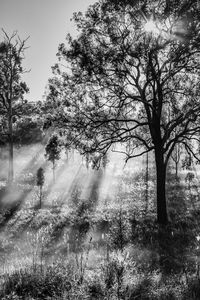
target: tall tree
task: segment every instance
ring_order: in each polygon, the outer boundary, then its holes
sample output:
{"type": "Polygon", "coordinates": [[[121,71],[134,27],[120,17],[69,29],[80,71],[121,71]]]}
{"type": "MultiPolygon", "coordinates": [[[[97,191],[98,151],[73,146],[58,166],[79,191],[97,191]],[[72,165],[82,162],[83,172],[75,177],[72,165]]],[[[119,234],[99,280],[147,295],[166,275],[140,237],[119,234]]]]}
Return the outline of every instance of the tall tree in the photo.
{"type": "Polygon", "coordinates": [[[22,61],[24,58],[24,52],[26,48],[25,46],[26,40],[21,40],[15,31],[11,36],[8,36],[6,32],[2,31],[4,32],[4,41],[0,43],[0,112],[1,126],[8,136],[9,150],[9,168],[8,181],[11,183],[13,180],[13,124],[14,116],[17,115],[19,109],[20,103],[23,99],[24,94],[28,92],[27,84],[21,80],[21,76],[25,71],[22,67],[22,61]]]}
{"type": "Polygon", "coordinates": [[[171,157],[175,164],[175,172],[176,180],[178,180],[178,175],[179,175],[178,173],[179,165],[181,157],[181,155],[182,153],[180,144],[177,144],[174,149],[173,153],[172,153],[171,157]]]}
{"type": "Polygon", "coordinates": [[[39,188],[39,206],[41,210],[42,204],[42,191],[44,184],[45,179],[44,174],[44,170],[41,166],[37,171],[37,185],[39,188]]]}
{"type": "Polygon", "coordinates": [[[55,168],[56,160],[58,160],[60,159],[61,147],[60,142],[58,136],[54,134],[49,140],[45,148],[45,156],[52,164],[53,176],[53,180],[55,184],[55,168]]]}
{"type": "Polygon", "coordinates": [[[196,140],[200,131],[200,104],[199,100],[200,92],[199,86],[200,64],[200,32],[199,27],[200,21],[199,4],[197,0],[190,1],[154,0],[129,0],[123,1],[101,0],[89,8],[85,15],[80,13],[73,15],[79,31],[79,36],[75,39],[68,35],[67,39],[68,45],[60,44],[58,56],[60,62],[54,66],[54,76],[49,83],[49,92],[51,97],[61,102],[54,119],[56,125],[65,132],[67,138],[82,154],[95,152],[104,154],[116,144],[120,143],[122,148],[116,147],[115,151],[123,152],[126,156],[126,160],[140,156],[147,152],[154,151],[155,163],[157,174],[157,219],[160,224],[168,223],[166,192],[166,167],[173,151],[177,144],[183,144],[193,156],[198,159],[197,151],[189,145],[196,140]]]}

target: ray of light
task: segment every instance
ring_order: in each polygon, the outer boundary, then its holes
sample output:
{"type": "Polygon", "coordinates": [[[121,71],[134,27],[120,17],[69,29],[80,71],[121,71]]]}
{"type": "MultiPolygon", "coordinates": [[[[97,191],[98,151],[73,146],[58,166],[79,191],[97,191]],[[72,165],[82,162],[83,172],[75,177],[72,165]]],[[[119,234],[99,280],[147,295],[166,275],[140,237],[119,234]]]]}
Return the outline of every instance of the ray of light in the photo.
{"type": "Polygon", "coordinates": [[[145,23],[144,28],[144,30],[147,32],[152,33],[157,35],[161,32],[160,31],[157,26],[155,22],[151,20],[149,20],[145,23]]]}

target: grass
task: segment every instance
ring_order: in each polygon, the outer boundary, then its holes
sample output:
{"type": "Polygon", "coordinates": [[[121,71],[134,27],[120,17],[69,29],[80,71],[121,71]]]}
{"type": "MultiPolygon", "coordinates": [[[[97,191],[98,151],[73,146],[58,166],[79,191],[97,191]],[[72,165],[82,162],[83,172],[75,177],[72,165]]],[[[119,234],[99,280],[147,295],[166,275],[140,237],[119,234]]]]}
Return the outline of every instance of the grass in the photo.
{"type": "MultiPolygon", "coordinates": [[[[111,197],[109,193],[105,199],[99,198],[99,190],[102,182],[100,177],[96,176],[96,181],[89,184],[92,190],[86,200],[82,191],[83,185],[78,181],[73,183],[70,196],[57,188],[53,206],[47,189],[45,190],[42,209],[38,209],[35,205],[37,200],[37,191],[33,189],[22,202],[6,205],[1,210],[1,232],[0,247],[2,263],[0,282],[0,298],[4,300],[9,299],[26,300],[52,299],[59,300],[69,299],[73,300],[78,299],[127,300],[140,299],[155,300],[176,299],[185,300],[200,299],[200,268],[199,216],[200,212],[196,177],[182,174],[178,182],[173,179],[174,174],[170,174],[168,184],[168,198],[170,222],[164,229],[155,222],[155,171],[149,172],[148,197],[146,195],[145,177],[141,170],[132,174],[130,170],[120,174],[113,175],[113,181],[110,185],[110,190],[115,192],[111,197]],[[34,205],[28,206],[29,202],[34,205]]],[[[19,189],[27,189],[27,183],[21,181],[19,189]]]]}
{"type": "Polygon", "coordinates": [[[17,271],[16,271],[9,275],[4,275],[4,282],[3,287],[1,293],[1,299],[8,297],[13,294],[20,299],[49,299],[53,297],[60,297],[65,294],[69,292],[72,288],[72,279],[70,275],[69,269],[65,268],[58,264],[57,265],[49,266],[45,269],[41,269],[40,266],[34,266],[34,268],[27,268],[17,271]]]}
{"type": "Polygon", "coordinates": [[[169,276],[164,276],[161,271],[157,270],[150,272],[147,269],[145,273],[135,266],[133,258],[128,256],[128,252],[124,250],[124,253],[113,251],[109,258],[101,262],[101,266],[97,273],[97,268],[87,269],[82,280],[75,259],[61,264],[57,262],[50,266],[46,266],[41,270],[40,265],[30,268],[26,268],[22,270],[16,271],[11,274],[4,274],[1,292],[1,299],[55,299],[100,299],[104,300],[109,299],[145,299],[149,300],[172,299],[199,299],[199,285],[200,279],[191,275],[184,283],[183,275],[177,274],[172,274],[169,276]]]}

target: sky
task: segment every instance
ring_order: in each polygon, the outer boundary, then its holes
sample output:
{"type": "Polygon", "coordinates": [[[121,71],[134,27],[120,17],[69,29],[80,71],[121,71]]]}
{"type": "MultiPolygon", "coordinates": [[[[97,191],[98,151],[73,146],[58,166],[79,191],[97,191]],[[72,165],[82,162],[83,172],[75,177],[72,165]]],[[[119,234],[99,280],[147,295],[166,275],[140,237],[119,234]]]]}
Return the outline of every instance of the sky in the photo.
{"type": "MultiPolygon", "coordinates": [[[[65,42],[66,33],[76,34],[76,28],[74,22],[70,20],[75,12],[81,11],[84,12],[87,10],[88,6],[96,2],[95,0],[0,0],[0,28],[3,28],[10,36],[16,29],[21,39],[29,38],[26,44],[28,48],[25,53],[25,58],[23,63],[23,67],[31,72],[24,74],[23,79],[27,84],[30,90],[29,94],[26,95],[26,99],[33,101],[42,100],[48,80],[48,78],[52,76],[51,68],[57,61],[56,55],[58,46],[61,42],[65,42]]],[[[3,32],[0,30],[0,41],[3,41],[3,32]]]]}

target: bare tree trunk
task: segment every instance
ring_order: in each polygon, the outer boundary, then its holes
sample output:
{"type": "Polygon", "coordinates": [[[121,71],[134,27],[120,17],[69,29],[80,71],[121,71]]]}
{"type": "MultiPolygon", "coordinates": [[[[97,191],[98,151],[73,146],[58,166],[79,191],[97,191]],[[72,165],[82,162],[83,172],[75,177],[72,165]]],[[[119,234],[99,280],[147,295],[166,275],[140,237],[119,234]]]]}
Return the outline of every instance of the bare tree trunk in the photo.
{"type": "Polygon", "coordinates": [[[175,172],[176,180],[178,180],[178,162],[176,160],[175,165],[175,172]]]}
{"type": "Polygon", "coordinates": [[[42,186],[40,186],[40,190],[39,201],[39,207],[41,210],[42,204],[42,186]]]}
{"type": "Polygon", "coordinates": [[[148,151],[146,154],[146,167],[145,182],[146,187],[145,192],[145,201],[146,205],[145,212],[146,214],[148,210],[148,202],[149,198],[148,200],[149,196],[148,198],[149,194],[148,196],[149,181],[149,160],[148,151]]]}
{"type": "Polygon", "coordinates": [[[53,168],[52,166],[53,172],[53,182],[55,185],[55,161],[53,161],[53,168]]]}
{"type": "Polygon", "coordinates": [[[14,174],[13,157],[13,134],[12,117],[12,105],[10,102],[9,109],[8,123],[9,129],[9,166],[8,181],[10,185],[13,181],[14,174]]]}

